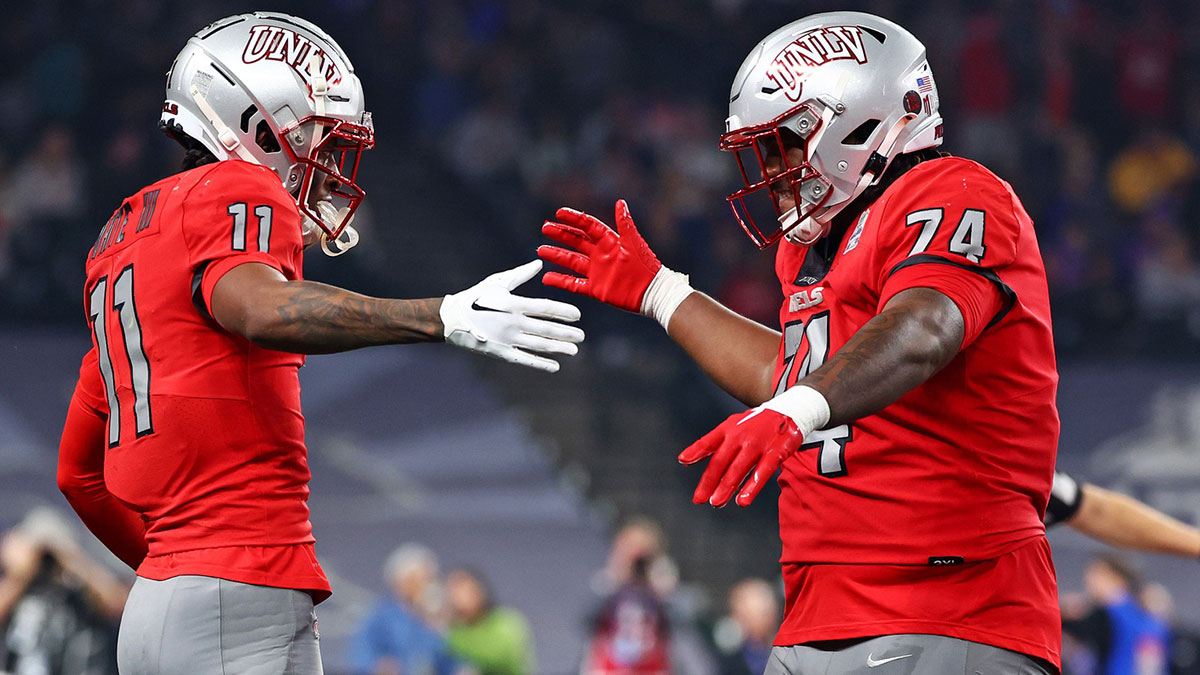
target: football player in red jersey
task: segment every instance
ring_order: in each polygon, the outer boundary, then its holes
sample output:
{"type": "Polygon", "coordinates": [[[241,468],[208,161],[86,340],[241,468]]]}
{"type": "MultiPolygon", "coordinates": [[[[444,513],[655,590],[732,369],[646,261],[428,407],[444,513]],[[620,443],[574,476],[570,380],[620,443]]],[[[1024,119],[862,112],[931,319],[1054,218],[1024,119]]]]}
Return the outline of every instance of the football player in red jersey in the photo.
{"type": "Polygon", "coordinates": [[[320,27],[284,14],[259,12],[218,20],[192,37],[171,66],[160,126],[187,149],[183,170],[127,197],[102,229],[86,260],[85,311],[93,336],[68,413],[60,448],[59,485],[85,524],[138,574],[122,618],[118,647],[121,673],[321,673],[313,604],[330,595],[329,583],[315,557],[307,502],[309,477],[297,374],[305,354],[333,352],[373,345],[442,341],[552,373],[559,365],[547,355],[573,355],[584,334],[570,325],[579,312],[570,304],[515,296],[510,291],[539,272],[541,260],[489,277],[470,289],[438,299],[377,299],[302,279],[302,253],[311,243],[337,254],[358,240],[349,222],[365,194],[356,184],[359,155],[375,142],[370,114],[364,111],[362,88],[344,51],[320,27]]]}
{"type": "Polygon", "coordinates": [[[692,500],[698,503],[747,505],[779,469],[785,614],[766,673],[1057,673],[1061,639],[1055,577],[1042,521],[1051,487],[1059,428],[1055,399],[1057,380],[1045,273],[1031,220],[1008,184],[975,162],[938,153],[943,131],[936,89],[922,43],[900,26],[869,14],[837,11],[806,17],[774,32],[755,47],[734,78],[722,149],[735,153],[746,186],[728,197],[737,220],[760,248],[777,243],[776,270],[783,296],[779,332],[741,317],[689,286],[686,276],[663,267],[639,234],[624,201],[617,202],[615,231],[592,216],[564,207],[542,229],[557,245],[542,246],[538,255],[568,271],[546,273],[543,282],[655,318],[717,383],[752,409],[732,416],[680,454],[681,463],[708,462],[692,500]]]}

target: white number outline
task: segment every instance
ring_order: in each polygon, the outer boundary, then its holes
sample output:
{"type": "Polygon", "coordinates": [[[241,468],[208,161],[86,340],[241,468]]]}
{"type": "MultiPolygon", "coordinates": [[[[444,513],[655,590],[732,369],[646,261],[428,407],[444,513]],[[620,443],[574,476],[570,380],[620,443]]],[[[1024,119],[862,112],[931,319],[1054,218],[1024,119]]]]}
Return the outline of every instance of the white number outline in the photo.
{"type": "MultiPolygon", "coordinates": [[[[236,202],[227,206],[227,213],[233,217],[232,238],[232,251],[246,251],[248,210],[248,205],[244,202],[236,202]]],[[[259,205],[254,207],[253,212],[258,221],[258,230],[257,247],[259,252],[269,252],[271,231],[273,216],[273,208],[269,205],[259,205]]]]}
{"type": "Polygon", "coordinates": [[[950,252],[958,254],[977,264],[981,263],[986,250],[984,238],[986,219],[986,214],[983,210],[975,209],[965,209],[963,215],[950,240],[948,248],[950,252]]]}
{"type": "MultiPolygon", "coordinates": [[[[125,356],[129,365],[132,389],[134,395],[133,408],[136,438],[140,438],[153,433],[150,390],[151,372],[149,361],[144,349],[141,327],[133,292],[133,264],[124,267],[112,285],[112,297],[111,310],[117,314],[125,356]]],[[[121,405],[116,393],[115,371],[111,355],[106,317],[109,307],[106,301],[109,287],[108,279],[106,275],[98,280],[89,296],[89,317],[95,338],[99,366],[108,402],[108,448],[119,446],[121,430],[121,405]]]]}
{"type": "Polygon", "coordinates": [[[909,213],[906,217],[906,228],[922,222],[922,229],[916,241],[909,254],[910,257],[924,252],[932,241],[944,217],[944,210],[940,208],[930,208],[909,213]]]}
{"type": "MultiPolygon", "coordinates": [[[[948,243],[948,251],[959,255],[976,264],[981,264],[986,250],[984,242],[986,219],[986,212],[980,209],[966,208],[963,213],[948,243]]],[[[940,207],[911,212],[906,217],[906,228],[922,222],[922,228],[910,252],[909,257],[925,252],[934,238],[944,218],[944,210],[940,207]]]]}

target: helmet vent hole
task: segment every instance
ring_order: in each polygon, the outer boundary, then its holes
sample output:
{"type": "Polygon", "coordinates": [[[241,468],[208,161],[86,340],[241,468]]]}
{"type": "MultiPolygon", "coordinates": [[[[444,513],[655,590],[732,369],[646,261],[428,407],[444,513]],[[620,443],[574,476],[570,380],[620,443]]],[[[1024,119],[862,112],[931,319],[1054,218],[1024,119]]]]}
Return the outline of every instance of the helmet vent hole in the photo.
{"type": "Polygon", "coordinates": [[[251,118],[258,109],[252,105],[245,109],[241,115],[240,122],[240,126],[243,133],[249,132],[249,122],[251,118]]]}
{"type": "Polygon", "coordinates": [[[881,123],[879,119],[871,119],[864,122],[843,139],[842,145],[856,146],[864,144],[871,136],[881,123]]]}
{"type": "Polygon", "coordinates": [[[266,120],[260,120],[256,128],[256,133],[255,137],[256,143],[261,149],[268,153],[273,153],[281,151],[281,147],[271,130],[266,120]]]}
{"type": "Polygon", "coordinates": [[[866,26],[859,25],[858,28],[875,38],[882,44],[885,43],[887,35],[882,32],[866,26]]]}

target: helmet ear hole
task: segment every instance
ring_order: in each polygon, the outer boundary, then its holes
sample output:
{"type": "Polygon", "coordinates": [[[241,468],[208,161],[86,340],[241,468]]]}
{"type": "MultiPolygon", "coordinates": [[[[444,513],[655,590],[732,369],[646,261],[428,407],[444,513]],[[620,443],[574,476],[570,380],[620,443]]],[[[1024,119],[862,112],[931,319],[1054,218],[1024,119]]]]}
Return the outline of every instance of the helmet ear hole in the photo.
{"type": "Polygon", "coordinates": [[[265,152],[270,153],[281,152],[281,148],[265,119],[260,120],[256,128],[255,140],[257,145],[265,152]]]}
{"type": "Polygon", "coordinates": [[[862,123],[842,140],[842,145],[855,146],[864,145],[881,123],[879,119],[871,119],[862,123]]]}

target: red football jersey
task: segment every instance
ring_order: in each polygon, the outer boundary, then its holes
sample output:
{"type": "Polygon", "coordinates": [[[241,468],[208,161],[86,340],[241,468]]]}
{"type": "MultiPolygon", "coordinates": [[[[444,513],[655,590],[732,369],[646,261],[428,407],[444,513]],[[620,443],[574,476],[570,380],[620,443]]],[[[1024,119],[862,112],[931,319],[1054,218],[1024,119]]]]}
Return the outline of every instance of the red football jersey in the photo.
{"type": "Polygon", "coordinates": [[[820,366],[899,292],[914,287],[931,287],[949,296],[961,308],[966,327],[962,350],[947,367],[879,413],[810,435],[803,450],[784,463],[780,477],[780,528],[790,607],[780,637],[787,643],[888,633],[881,614],[879,626],[857,613],[852,629],[836,614],[815,611],[805,601],[861,608],[882,600],[898,616],[926,622],[925,629],[901,631],[951,634],[1030,653],[1028,644],[1053,643],[1054,653],[1032,653],[1057,661],[1057,624],[1057,603],[1052,569],[1033,544],[1045,541],[1042,519],[1051,485],[1059,428],[1055,399],[1057,382],[1045,272],[1031,221],[1009,185],[975,162],[949,157],[919,163],[893,183],[845,233],[829,260],[808,248],[782,242],[775,265],[785,298],[781,312],[783,336],[775,375],[778,393],[820,366]],[[880,581],[879,569],[920,566],[876,587],[879,595],[866,604],[854,591],[810,594],[795,587],[810,563],[874,564],[874,581],[880,581]],[[927,571],[932,593],[952,592],[955,601],[976,610],[962,613],[957,633],[946,631],[947,616],[922,614],[921,570],[927,571]],[[974,563],[991,564],[1011,553],[1021,559],[1006,569],[1049,569],[1049,579],[1012,584],[1013,575],[981,575],[974,563]],[[988,635],[1004,631],[1018,639],[1004,643],[988,635]],[[972,589],[985,587],[989,601],[975,601],[972,589]],[[1010,584],[998,601],[992,583],[1010,584]],[[1030,614],[1053,619],[1031,623],[1030,614]],[[981,317],[981,306],[999,310],[981,317]]]}
{"type": "Polygon", "coordinates": [[[327,595],[328,582],[312,554],[313,539],[307,504],[309,478],[298,375],[303,356],[259,348],[244,338],[223,330],[207,313],[213,287],[224,273],[245,262],[265,263],[293,280],[302,278],[301,216],[294,201],[271,170],[234,159],[204,166],[159,181],[125,200],[102,230],[88,256],[85,310],[90,322],[108,418],[105,481],[110,492],[146,518],[149,554],[138,570],[143,577],[164,578],[181,574],[201,574],[250,583],[314,590],[327,595]]]}

